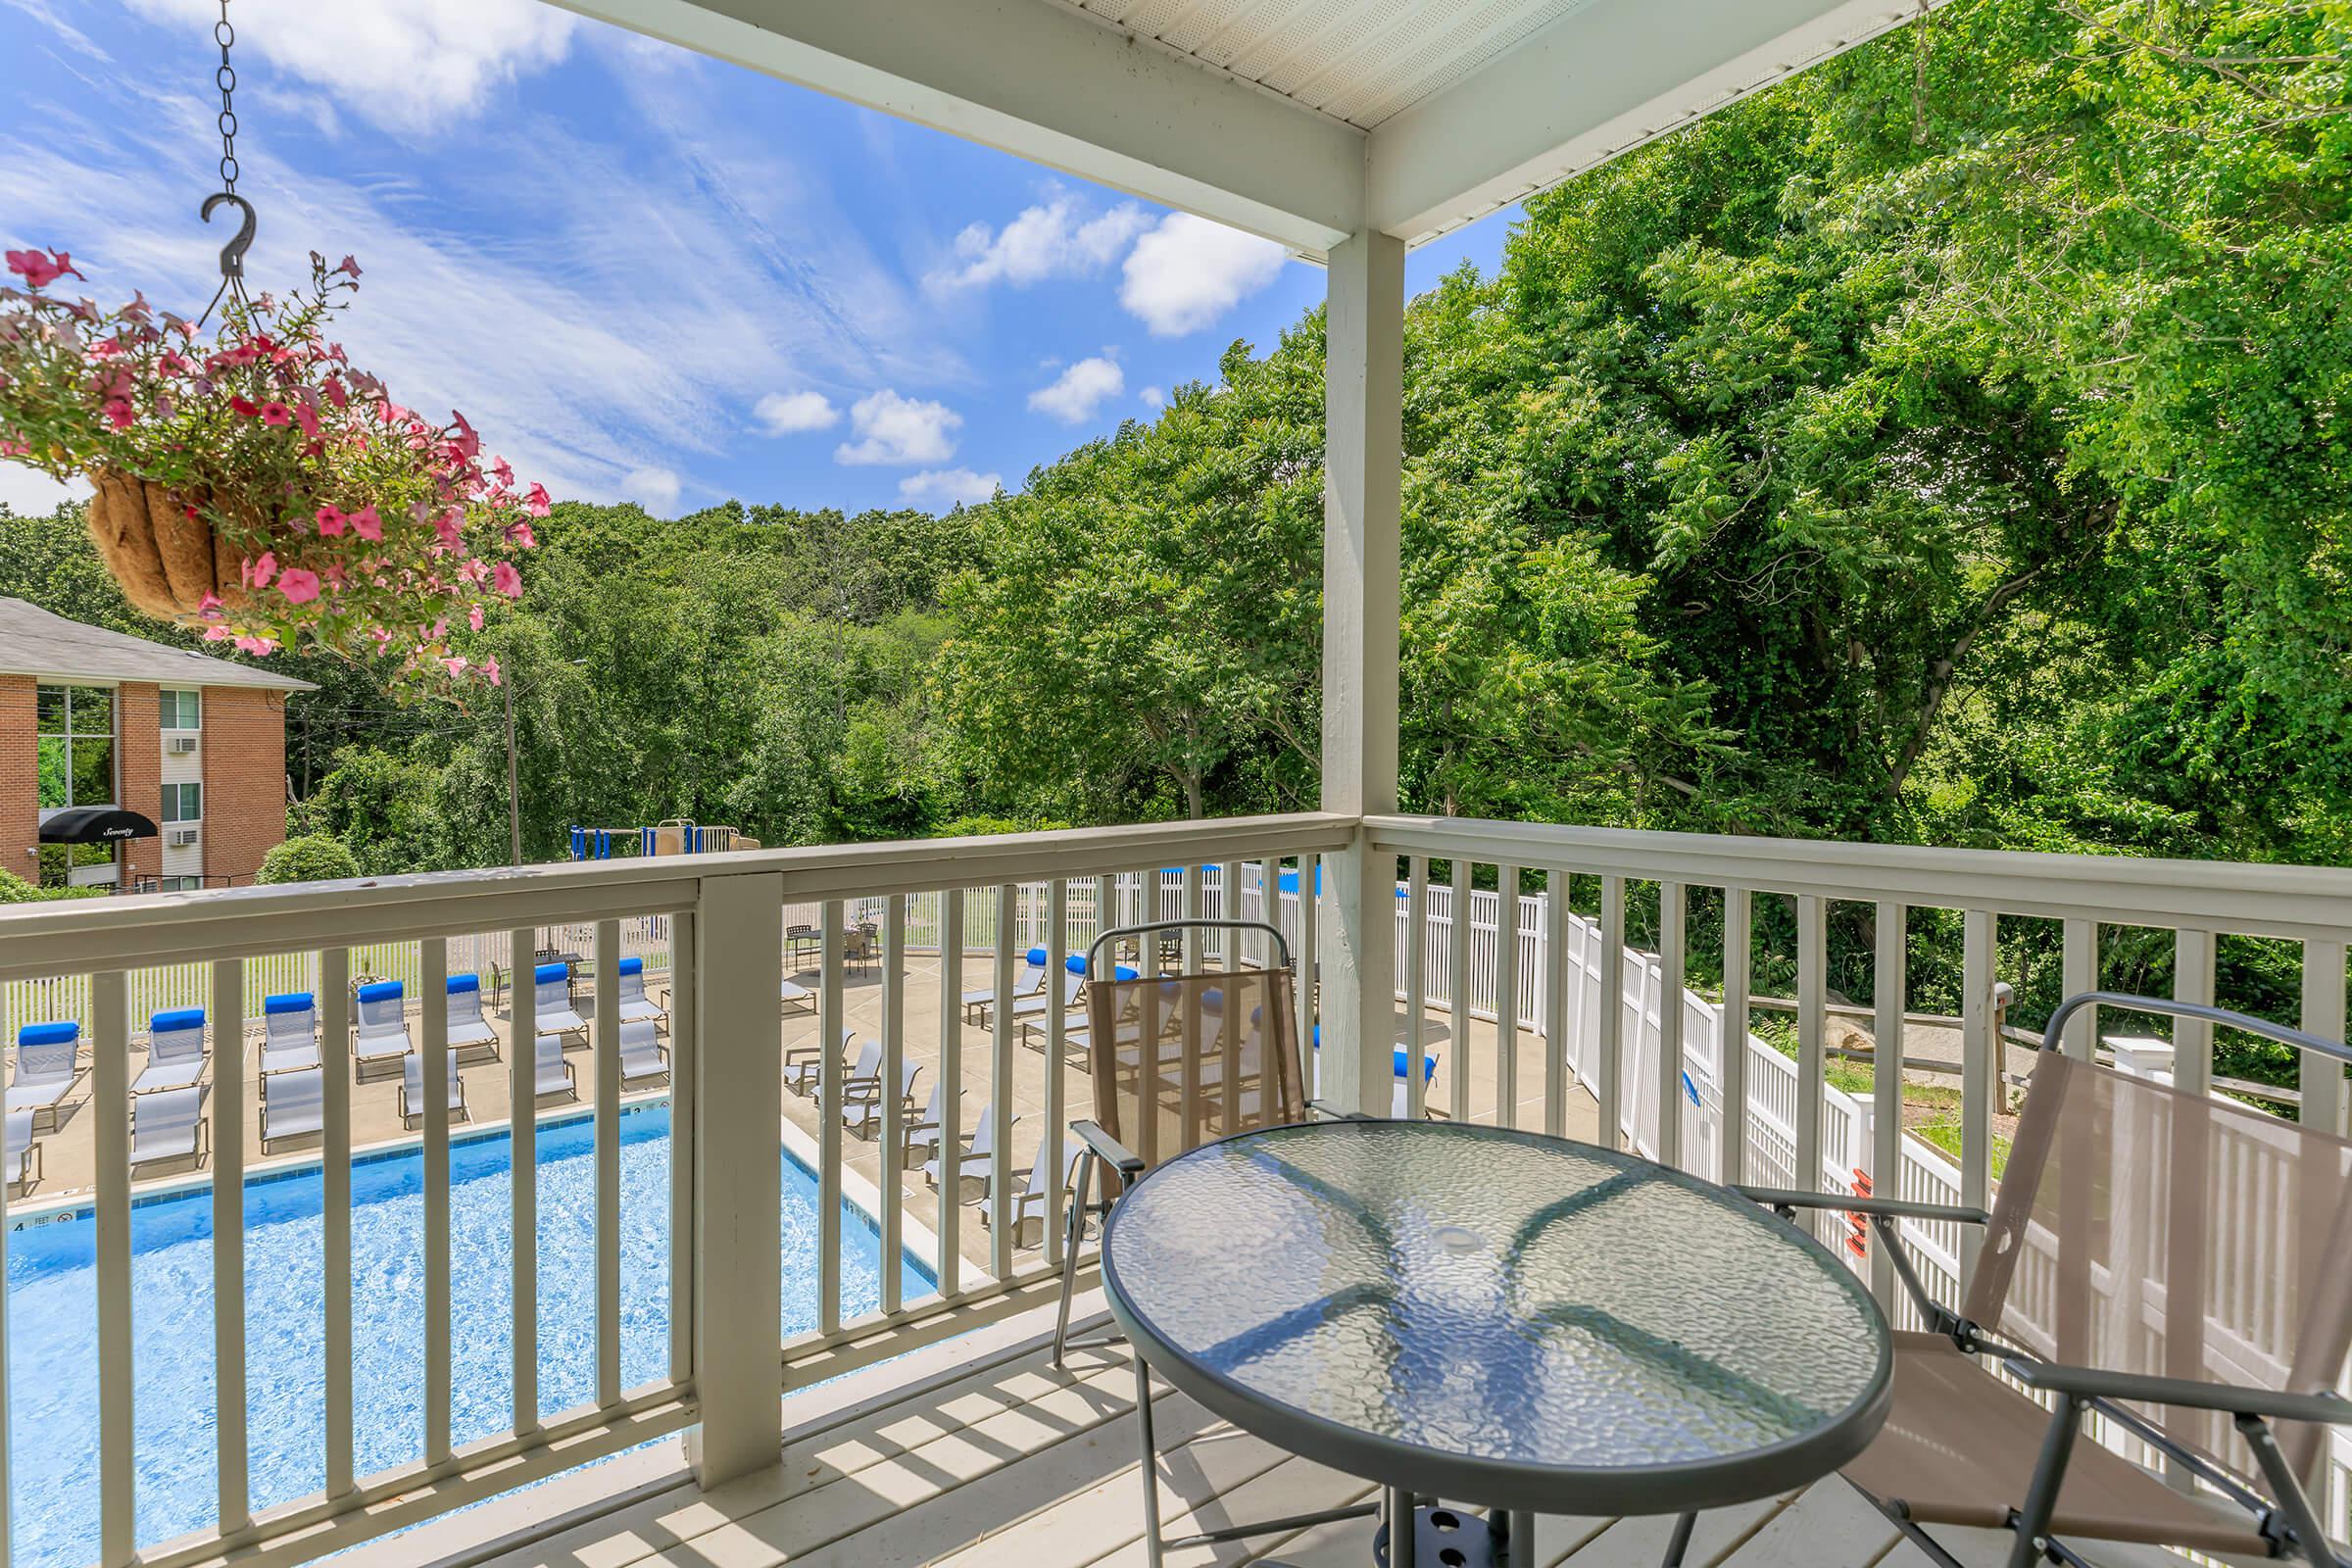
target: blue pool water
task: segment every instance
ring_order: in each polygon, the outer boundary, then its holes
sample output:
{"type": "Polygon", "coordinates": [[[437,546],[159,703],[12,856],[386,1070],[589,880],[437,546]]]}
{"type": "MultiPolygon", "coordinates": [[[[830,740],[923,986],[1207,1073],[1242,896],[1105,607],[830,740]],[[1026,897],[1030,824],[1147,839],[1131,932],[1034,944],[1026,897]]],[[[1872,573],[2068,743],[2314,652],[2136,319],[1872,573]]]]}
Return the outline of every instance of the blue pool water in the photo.
{"type": "MultiPolygon", "coordinates": [[[[98,1557],[99,1456],[94,1223],[87,1208],[43,1221],[11,1221],[7,1260],[12,1560],[27,1568],[76,1568],[98,1557]]],[[[215,1524],[218,1503],[210,1190],[138,1202],[132,1212],[137,1539],[143,1546],[215,1524]]],[[[246,1188],[247,1421],[252,1501],[257,1511],[323,1488],[322,1180],[316,1167],[250,1179],[246,1188]]],[[[360,1476],[421,1457],[423,1435],[422,1154],[411,1148],[363,1159],[352,1169],[355,1467],[360,1476]]],[[[511,1143],[504,1130],[456,1141],[451,1149],[452,1439],[460,1446],[511,1428],[511,1143]]],[[[595,1398],[594,1125],[586,1115],[541,1124],[537,1152],[539,1404],[548,1417],[595,1398]]],[[[621,1114],[621,1384],[624,1389],[662,1379],[668,1366],[669,1149],[667,1106],[648,1104],[621,1114]]],[[[818,1195],[814,1175],[787,1151],[783,1157],[782,1334],[815,1326],[818,1195]]],[[[869,1216],[844,1201],[842,1301],[846,1315],[879,1304],[880,1241],[869,1216]]],[[[911,1300],[937,1288],[919,1261],[902,1256],[902,1294],[911,1300]]]]}

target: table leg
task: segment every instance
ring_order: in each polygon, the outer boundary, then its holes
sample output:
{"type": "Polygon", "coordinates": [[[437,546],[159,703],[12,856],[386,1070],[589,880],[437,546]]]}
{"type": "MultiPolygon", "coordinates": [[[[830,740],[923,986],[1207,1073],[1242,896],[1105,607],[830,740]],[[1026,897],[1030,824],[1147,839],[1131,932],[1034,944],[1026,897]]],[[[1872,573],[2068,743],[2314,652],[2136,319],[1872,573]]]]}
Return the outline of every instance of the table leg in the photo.
{"type": "Polygon", "coordinates": [[[1533,1512],[1513,1510],[1507,1516],[1507,1547],[1509,1568],[1535,1568],[1540,1560],[1536,1551],[1536,1516],[1533,1512]]]}
{"type": "Polygon", "coordinates": [[[1686,1513],[1677,1518],[1662,1564],[1662,1568],[1681,1568],[1696,1520],[1696,1513],[1686,1513]]]}
{"type": "Polygon", "coordinates": [[[1136,1405],[1143,1451],[1141,1477],[1144,1494],[1145,1539],[1149,1568],[1161,1568],[1162,1550],[1156,1482],[1155,1452],[1149,1368],[1139,1349],[1133,1355],[1137,1380],[1136,1405]]]}
{"type": "Polygon", "coordinates": [[[1416,1568],[1417,1526],[1414,1495],[1409,1490],[1391,1487],[1385,1489],[1385,1511],[1388,1530],[1389,1555],[1388,1568],[1416,1568]]]}

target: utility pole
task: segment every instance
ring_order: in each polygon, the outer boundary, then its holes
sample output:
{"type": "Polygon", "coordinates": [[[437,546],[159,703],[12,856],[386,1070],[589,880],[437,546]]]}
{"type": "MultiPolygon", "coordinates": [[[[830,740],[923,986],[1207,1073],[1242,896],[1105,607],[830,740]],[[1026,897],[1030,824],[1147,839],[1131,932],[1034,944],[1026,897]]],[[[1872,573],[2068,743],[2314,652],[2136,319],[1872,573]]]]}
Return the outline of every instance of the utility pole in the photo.
{"type": "Polygon", "coordinates": [[[516,746],[513,693],[513,682],[511,678],[501,683],[504,695],[506,759],[511,846],[511,865],[521,866],[521,838],[518,798],[516,746]]]}

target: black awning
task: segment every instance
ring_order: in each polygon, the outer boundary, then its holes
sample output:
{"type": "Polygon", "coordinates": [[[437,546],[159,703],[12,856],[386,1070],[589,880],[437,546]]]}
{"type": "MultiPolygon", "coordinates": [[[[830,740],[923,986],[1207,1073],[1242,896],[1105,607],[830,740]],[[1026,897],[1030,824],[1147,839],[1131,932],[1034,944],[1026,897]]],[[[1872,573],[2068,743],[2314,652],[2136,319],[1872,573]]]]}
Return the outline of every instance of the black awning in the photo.
{"type": "Polygon", "coordinates": [[[41,822],[39,832],[40,842],[60,844],[88,844],[156,837],[158,830],[152,821],[139,813],[115,808],[76,808],[57,811],[41,822]]]}

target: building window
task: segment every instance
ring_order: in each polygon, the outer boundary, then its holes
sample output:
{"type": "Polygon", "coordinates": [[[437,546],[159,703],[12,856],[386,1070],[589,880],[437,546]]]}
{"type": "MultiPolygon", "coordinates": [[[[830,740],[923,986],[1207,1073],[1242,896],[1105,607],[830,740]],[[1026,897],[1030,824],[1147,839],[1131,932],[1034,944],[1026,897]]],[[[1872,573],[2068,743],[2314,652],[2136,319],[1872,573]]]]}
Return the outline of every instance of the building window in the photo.
{"type": "Polygon", "coordinates": [[[160,727],[165,730],[195,732],[201,728],[201,707],[199,691],[165,689],[159,693],[160,727]]]}
{"type": "Polygon", "coordinates": [[[167,823],[197,823],[202,819],[201,784],[193,782],[180,783],[167,783],[162,786],[163,821],[167,823]]]}
{"type": "Polygon", "coordinates": [[[39,808],[45,811],[74,807],[111,806],[117,803],[116,770],[115,691],[107,687],[43,685],[36,688],[36,717],[39,808]]]}

